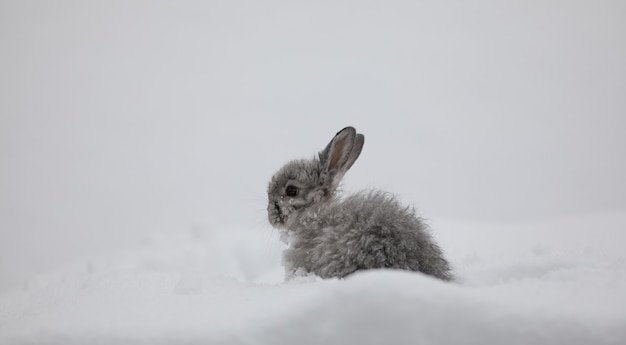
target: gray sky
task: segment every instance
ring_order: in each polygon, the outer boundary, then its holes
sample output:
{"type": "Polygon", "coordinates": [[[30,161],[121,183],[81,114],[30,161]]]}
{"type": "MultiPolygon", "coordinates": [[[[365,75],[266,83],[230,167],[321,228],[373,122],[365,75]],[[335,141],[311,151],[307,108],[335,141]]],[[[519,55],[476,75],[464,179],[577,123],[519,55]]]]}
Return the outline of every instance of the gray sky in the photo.
{"type": "Polygon", "coordinates": [[[326,2],[154,1],[114,2],[54,1],[1,1],[0,6],[0,268],[0,289],[58,264],[133,243],[153,232],[185,231],[192,226],[247,226],[270,232],[265,220],[265,187],[272,174],[287,160],[313,156],[342,126],[353,125],[367,137],[363,154],[346,177],[346,191],[368,187],[385,188],[416,206],[426,218],[472,221],[525,221],[626,209],[626,62],[626,4],[622,1],[526,1],[515,5],[505,1],[362,1],[326,2]]]}

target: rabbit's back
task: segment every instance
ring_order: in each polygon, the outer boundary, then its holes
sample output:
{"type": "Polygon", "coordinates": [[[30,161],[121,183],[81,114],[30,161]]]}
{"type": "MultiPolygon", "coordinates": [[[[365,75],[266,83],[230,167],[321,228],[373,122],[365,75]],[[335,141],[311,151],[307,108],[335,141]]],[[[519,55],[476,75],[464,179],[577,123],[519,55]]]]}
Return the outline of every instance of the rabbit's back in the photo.
{"type": "Polygon", "coordinates": [[[303,226],[295,231],[291,246],[285,253],[285,264],[293,269],[302,268],[306,271],[314,273],[324,278],[335,277],[343,277],[358,270],[380,268],[404,269],[418,271],[446,280],[451,280],[449,264],[444,258],[442,252],[429,233],[427,225],[417,216],[412,208],[402,206],[391,194],[380,191],[363,191],[338,202],[327,205],[305,215],[300,222],[303,226]]]}

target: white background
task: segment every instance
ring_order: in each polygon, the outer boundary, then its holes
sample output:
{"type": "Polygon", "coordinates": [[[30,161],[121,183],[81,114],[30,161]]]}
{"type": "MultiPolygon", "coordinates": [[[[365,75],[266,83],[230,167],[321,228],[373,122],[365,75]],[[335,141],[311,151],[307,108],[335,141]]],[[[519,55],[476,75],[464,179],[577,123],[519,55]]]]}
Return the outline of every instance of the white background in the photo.
{"type": "Polygon", "coordinates": [[[265,189],[270,176],[287,160],[313,156],[342,126],[353,125],[367,137],[364,152],[345,179],[347,191],[376,186],[395,193],[429,219],[492,222],[523,222],[626,209],[626,18],[624,1],[318,1],[314,2],[240,1],[0,1],[0,291],[21,285],[30,276],[79,258],[134,244],[153,233],[186,231],[190,228],[232,224],[271,233],[265,219],[265,189]]]}

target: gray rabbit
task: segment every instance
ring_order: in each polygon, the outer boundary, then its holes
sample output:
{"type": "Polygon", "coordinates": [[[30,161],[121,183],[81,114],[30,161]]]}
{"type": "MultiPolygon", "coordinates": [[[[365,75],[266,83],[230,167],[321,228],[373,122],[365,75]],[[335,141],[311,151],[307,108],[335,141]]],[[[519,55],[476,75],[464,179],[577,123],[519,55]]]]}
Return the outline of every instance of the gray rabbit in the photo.
{"type": "Polygon", "coordinates": [[[303,273],[312,273],[323,278],[344,277],[358,270],[385,268],[418,271],[447,281],[453,278],[450,267],[441,250],[431,236],[427,226],[415,213],[412,208],[403,206],[389,193],[376,190],[366,190],[342,199],[338,198],[337,188],[343,176],[359,156],[364,144],[364,136],[351,127],[340,130],[318,157],[308,160],[295,160],[288,163],[273,176],[268,187],[268,221],[281,232],[281,239],[289,245],[283,255],[283,263],[288,277],[303,273]]]}

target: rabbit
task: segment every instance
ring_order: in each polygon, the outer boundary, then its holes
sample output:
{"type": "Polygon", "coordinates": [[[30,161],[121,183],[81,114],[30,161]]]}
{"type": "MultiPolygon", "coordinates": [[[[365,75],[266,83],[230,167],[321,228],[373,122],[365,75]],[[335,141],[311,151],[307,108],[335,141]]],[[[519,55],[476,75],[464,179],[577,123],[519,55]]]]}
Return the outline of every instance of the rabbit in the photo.
{"type": "Polygon", "coordinates": [[[453,279],[450,266],[442,251],[430,234],[428,227],[412,208],[403,206],[389,193],[376,190],[366,190],[340,199],[337,189],[342,178],[358,158],[364,145],[364,136],[351,127],[346,127],[337,133],[324,150],[311,160],[293,160],[281,168],[271,179],[268,186],[268,218],[271,225],[279,230],[282,239],[288,246],[283,253],[283,264],[288,279],[294,276],[313,274],[322,278],[343,278],[359,270],[388,268],[418,271],[448,282],[453,279]]]}

